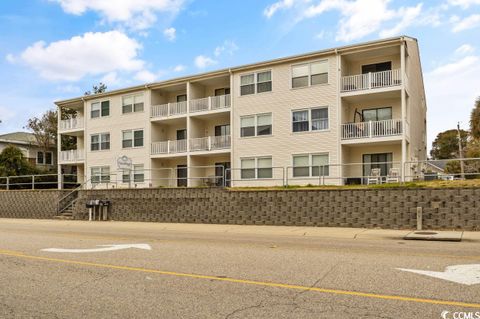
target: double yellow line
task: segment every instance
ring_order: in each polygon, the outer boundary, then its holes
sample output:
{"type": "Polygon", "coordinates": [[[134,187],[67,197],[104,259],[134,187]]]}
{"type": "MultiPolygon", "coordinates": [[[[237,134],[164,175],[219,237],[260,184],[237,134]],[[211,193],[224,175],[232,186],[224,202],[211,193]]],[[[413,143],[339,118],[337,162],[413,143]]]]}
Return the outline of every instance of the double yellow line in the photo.
{"type": "Polygon", "coordinates": [[[475,308],[480,308],[480,304],[454,301],[420,298],[404,296],[387,295],[363,292],[312,287],[297,285],[269,282],[211,276],[158,270],[135,267],[96,263],[63,259],[46,257],[40,256],[26,255],[20,252],[0,249],[0,255],[35,260],[52,262],[109,269],[138,272],[189,278],[213,280],[218,281],[268,287],[307,291],[311,291],[328,294],[350,296],[386,300],[402,301],[429,304],[475,308]]]}

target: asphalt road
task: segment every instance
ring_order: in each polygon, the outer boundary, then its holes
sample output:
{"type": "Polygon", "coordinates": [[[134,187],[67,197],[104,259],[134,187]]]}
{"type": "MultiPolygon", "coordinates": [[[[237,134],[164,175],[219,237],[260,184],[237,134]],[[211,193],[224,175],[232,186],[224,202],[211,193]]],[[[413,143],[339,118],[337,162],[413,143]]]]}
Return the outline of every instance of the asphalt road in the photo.
{"type": "Polygon", "coordinates": [[[405,241],[394,232],[379,232],[377,236],[343,236],[342,230],[334,232],[327,230],[325,236],[302,236],[293,228],[291,235],[280,234],[273,229],[256,232],[254,227],[237,228],[237,232],[229,232],[220,227],[192,226],[173,230],[158,224],[109,222],[97,223],[62,221],[0,220],[0,318],[442,318],[441,313],[448,310],[447,319],[455,312],[480,312],[480,284],[466,285],[398,270],[402,268],[442,271],[448,266],[464,264],[480,264],[480,241],[444,242],[405,241]],[[152,250],[132,248],[110,251],[77,253],[41,251],[46,248],[87,249],[106,248],[97,246],[111,244],[149,244],[152,250]]]}

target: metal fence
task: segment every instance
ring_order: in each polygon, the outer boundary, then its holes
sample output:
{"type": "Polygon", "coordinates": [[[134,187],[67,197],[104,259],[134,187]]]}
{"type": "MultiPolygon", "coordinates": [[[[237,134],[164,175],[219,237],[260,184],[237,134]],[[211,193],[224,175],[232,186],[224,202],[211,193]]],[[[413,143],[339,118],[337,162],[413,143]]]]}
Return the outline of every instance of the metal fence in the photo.
{"type": "MultiPolygon", "coordinates": [[[[0,189],[4,190],[27,189],[54,189],[59,188],[59,174],[41,174],[39,175],[26,175],[16,176],[0,177],[0,189]]],[[[78,186],[77,176],[74,174],[60,174],[60,187],[68,189],[74,188],[78,186]]]]}
{"type": "Polygon", "coordinates": [[[90,176],[88,181],[77,180],[77,176],[70,174],[61,174],[59,183],[57,174],[32,175],[0,177],[0,189],[6,190],[21,189],[51,189],[59,187],[69,189],[73,189],[84,183],[84,188],[136,188],[169,187],[265,187],[275,186],[280,187],[313,185],[311,186],[336,185],[361,185],[408,182],[413,181],[452,180],[480,178],[480,158],[464,158],[460,159],[431,160],[399,162],[384,162],[331,164],[320,166],[283,166],[256,168],[227,168],[222,165],[186,166],[137,170],[121,170],[98,176],[90,176]]]}

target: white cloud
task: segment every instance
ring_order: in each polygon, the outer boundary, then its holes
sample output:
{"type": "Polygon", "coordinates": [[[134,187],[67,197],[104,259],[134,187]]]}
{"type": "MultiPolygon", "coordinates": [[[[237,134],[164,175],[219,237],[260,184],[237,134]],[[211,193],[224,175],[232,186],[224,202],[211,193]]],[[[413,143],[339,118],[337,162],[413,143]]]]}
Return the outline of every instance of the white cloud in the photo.
{"type": "Polygon", "coordinates": [[[184,65],[180,64],[176,66],[173,69],[174,72],[181,72],[185,70],[187,68],[184,65]]]}
{"type": "Polygon", "coordinates": [[[359,39],[372,33],[379,32],[381,37],[393,36],[399,34],[412,25],[439,25],[440,21],[439,12],[445,9],[444,6],[433,7],[424,12],[422,3],[419,3],[414,6],[409,6],[393,8],[391,0],[322,0],[318,1],[306,0],[296,0],[287,2],[281,1],[277,2],[267,7],[264,12],[267,17],[271,17],[277,11],[281,9],[292,9],[298,13],[296,18],[288,18],[296,23],[304,19],[317,17],[325,13],[332,11],[339,13],[340,17],[337,28],[336,41],[349,41],[359,39]],[[393,25],[387,28],[386,23],[393,25]]]}
{"type": "Polygon", "coordinates": [[[325,36],[325,32],[323,29],[322,31],[316,34],[315,37],[315,38],[320,40],[324,38],[325,36]]]}
{"type": "Polygon", "coordinates": [[[120,82],[117,72],[113,71],[104,75],[100,81],[101,82],[107,85],[107,87],[110,87],[118,85],[120,82]]]}
{"type": "Polygon", "coordinates": [[[280,0],[270,5],[265,8],[263,13],[267,18],[271,18],[278,10],[285,9],[292,7],[294,3],[294,0],[280,0]]]}
{"type": "Polygon", "coordinates": [[[463,8],[463,9],[467,9],[471,5],[480,5],[480,0],[449,0],[448,3],[455,6],[459,6],[463,8]]]}
{"type": "Polygon", "coordinates": [[[474,52],[475,50],[476,49],[472,46],[468,44],[464,44],[455,50],[455,54],[460,55],[470,54],[474,52]]]}
{"type": "Polygon", "coordinates": [[[422,2],[417,5],[418,6],[405,8],[400,8],[396,14],[402,18],[394,27],[390,29],[386,29],[380,32],[380,37],[389,37],[394,36],[401,33],[405,29],[411,25],[420,15],[422,10],[422,2]]]}
{"type": "Polygon", "coordinates": [[[138,72],[137,72],[134,77],[134,79],[143,82],[153,82],[157,79],[157,75],[147,70],[143,70],[138,72]]]}
{"type": "Polygon", "coordinates": [[[7,54],[5,57],[6,61],[12,64],[14,64],[16,61],[16,59],[14,55],[12,54],[7,54]]]}
{"type": "Polygon", "coordinates": [[[176,37],[176,29],[173,27],[172,27],[165,29],[163,32],[164,36],[170,41],[174,41],[176,37]]]}
{"type": "Polygon", "coordinates": [[[183,0],[118,0],[114,1],[110,0],[49,0],[58,3],[59,3],[65,12],[76,15],[81,15],[88,11],[93,11],[99,13],[101,17],[111,23],[116,22],[122,23],[133,29],[140,30],[148,28],[157,20],[156,13],[160,12],[172,14],[178,13],[185,1],[183,0]]]}
{"type": "Polygon", "coordinates": [[[227,40],[221,45],[216,47],[214,51],[214,55],[217,57],[223,54],[224,53],[231,55],[237,50],[238,50],[238,47],[234,41],[227,40]]]}
{"type": "Polygon", "coordinates": [[[127,71],[129,72],[142,70],[144,66],[144,61],[138,59],[138,52],[142,47],[137,41],[118,31],[110,31],[103,33],[99,32],[95,33],[89,32],[79,36],[72,37],[71,39],[54,42],[48,44],[42,41],[36,42],[21,53],[20,58],[22,61],[39,72],[40,76],[49,80],[55,80],[76,81],[88,75],[100,75],[115,71],[127,71]]]}
{"type": "Polygon", "coordinates": [[[58,86],[57,89],[56,87],[57,91],[64,93],[75,94],[81,92],[81,91],[80,87],[73,85],[70,84],[66,85],[58,86]]]}
{"type": "Polygon", "coordinates": [[[201,55],[200,55],[196,57],[194,61],[195,66],[200,69],[204,69],[208,67],[209,66],[217,64],[217,61],[216,61],[211,58],[207,56],[201,55]]]}
{"type": "Polygon", "coordinates": [[[478,88],[480,87],[480,56],[470,55],[458,59],[440,66],[430,72],[425,73],[425,82],[427,97],[427,103],[429,110],[428,134],[430,143],[439,132],[451,128],[455,128],[459,120],[464,128],[468,128],[468,123],[471,110],[475,99],[479,94],[478,88]]]}
{"type": "Polygon", "coordinates": [[[458,32],[474,28],[480,26],[480,14],[474,14],[462,19],[457,16],[453,16],[450,20],[454,25],[453,30],[453,32],[458,32]]]}

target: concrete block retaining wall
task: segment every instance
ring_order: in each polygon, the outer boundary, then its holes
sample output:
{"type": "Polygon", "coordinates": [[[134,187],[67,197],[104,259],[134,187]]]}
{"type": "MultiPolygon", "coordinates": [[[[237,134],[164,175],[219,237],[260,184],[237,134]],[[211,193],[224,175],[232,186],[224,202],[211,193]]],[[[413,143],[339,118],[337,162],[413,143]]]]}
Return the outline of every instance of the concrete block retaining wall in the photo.
{"type": "Polygon", "coordinates": [[[423,224],[425,229],[449,229],[480,230],[480,188],[424,189],[299,190],[237,191],[230,191],[221,189],[192,188],[188,189],[122,189],[81,191],[74,210],[74,219],[87,219],[86,201],[90,199],[107,199],[112,201],[109,217],[114,220],[127,221],[225,224],[284,225],[305,226],[362,227],[371,228],[375,227],[393,229],[412,228],[416,227],[416,206],[423,207],[423,224]]]}
{"type": "Polygon", "coordinates": [[[0,191],[0,218],[18,218],[41,219],[50,219],[57,215],[57,205],[60,198],[68,193],[68,191],[48,190],[13,190],[9,191],[0,191]]]}

